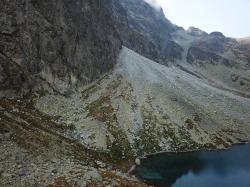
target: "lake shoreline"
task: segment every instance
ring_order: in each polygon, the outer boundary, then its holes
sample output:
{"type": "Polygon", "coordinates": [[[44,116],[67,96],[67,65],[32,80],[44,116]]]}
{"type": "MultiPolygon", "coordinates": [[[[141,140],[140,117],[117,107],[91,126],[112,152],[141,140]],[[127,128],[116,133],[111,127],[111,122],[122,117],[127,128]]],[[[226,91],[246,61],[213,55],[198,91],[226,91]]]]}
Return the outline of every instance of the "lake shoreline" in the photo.
{"type": "Polygon", "coordinates": [[[138,157],[141,161],[142,160],[147,159],[151,157],[156,156],[163,154],[182,154],[198,152],[204,152],[202,151],[208,152],[223,151],[231,149],[236,146],[238,146],[250,144],[250,141],[245,141],[243,142],[235,143],[227,147],[223,148],[207,149],[206,148],[202,149],[193,150],[181,151],[162,151],[154,153],[146,154],[144,155],[146,156],[138,157]]]}
{"type": "Polygon", "coordinates": [[[150,155],[144,158],[141,163],[136,169],[136,177],[143,182],[149,185],[158,186],[184,187],[198,187],[202,186],[205,187],[218,186],[225,187],[246,186],[250,186],[250,146],[249,142],[241,142],[224,149],[202,150],[196,151],[174,152],[164,152],[150,155]]]}

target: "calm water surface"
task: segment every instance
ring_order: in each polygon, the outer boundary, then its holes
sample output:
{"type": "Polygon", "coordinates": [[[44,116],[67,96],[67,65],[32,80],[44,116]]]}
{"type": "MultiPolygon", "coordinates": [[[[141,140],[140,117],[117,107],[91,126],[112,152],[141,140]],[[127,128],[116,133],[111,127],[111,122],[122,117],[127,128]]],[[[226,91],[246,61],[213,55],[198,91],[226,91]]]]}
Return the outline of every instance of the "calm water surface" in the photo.
{"type": "Polygon", "coordinates": [[[232,149],[221,151],[212,151],[214,152],[205,151],[189,153],[172,154],[166,153],[154,156],[151,157],[143,161],[141,166],[137,168],[136,172],[137,176],[156,186],[169,187],[250,187],[250,145],[240,145],[232,148],[232,149]]]}

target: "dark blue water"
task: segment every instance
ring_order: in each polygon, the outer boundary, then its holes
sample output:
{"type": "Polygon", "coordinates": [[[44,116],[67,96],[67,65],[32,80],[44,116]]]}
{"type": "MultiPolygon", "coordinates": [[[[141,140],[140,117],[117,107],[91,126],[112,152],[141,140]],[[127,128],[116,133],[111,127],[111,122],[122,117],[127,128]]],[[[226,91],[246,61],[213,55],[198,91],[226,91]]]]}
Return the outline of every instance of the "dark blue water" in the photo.
{"type": "Polygon", "coordinates": [[[143,179],[147,182],[154,185],[158,186],[167,187],[250,187],[250,145],[240,145],[232,148],[232,149],[221,151],[212,151],[214,152],[205,151],[189,153],[184,153],[174,154],[166,153],[158,155],[153,156],[145,160],[143,160],[142,165],[137,168],[136,172],[137,176],[143,179]]]}

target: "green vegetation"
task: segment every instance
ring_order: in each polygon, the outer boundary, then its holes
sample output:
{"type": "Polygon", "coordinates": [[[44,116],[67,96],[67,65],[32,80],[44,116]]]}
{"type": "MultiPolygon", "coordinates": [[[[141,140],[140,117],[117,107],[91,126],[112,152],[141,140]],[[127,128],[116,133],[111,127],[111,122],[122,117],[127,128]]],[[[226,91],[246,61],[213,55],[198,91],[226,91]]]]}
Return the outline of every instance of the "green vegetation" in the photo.
{"type": "Polygon", "coordinates": [[[111,141],[109,136],[107,136],[107,141],[108,147],[111,151],[111,155],[114,160],[127,159],[131,159],[135,157],[134,151],[133,151],[129,142],[127,136],[119,126],[118,122],[117,121],[117,117],[111,104],[110,97],[111,96],[102,96],[87,106],[88,112],[89,110],[88,116],[91,116],[105,124],[108,130],[114,138],[113,142],[111,141]]]}
{"type": "Polygon", "coordinates": [[[135,146],[139,153],[139,154],[143,154],[143,152],[152,153],[152,152],[156,152],[161,150],[159,144],[159,138],[161,134],[156,127],[157,121],[157,120],[156,116],[151,113],[153,112],[147,111],[145,107],[142,107],[141,112],[141,113],[143,120],[143,128],[139,131],[138,135],[139,139],[135,140],[135,146]]]}

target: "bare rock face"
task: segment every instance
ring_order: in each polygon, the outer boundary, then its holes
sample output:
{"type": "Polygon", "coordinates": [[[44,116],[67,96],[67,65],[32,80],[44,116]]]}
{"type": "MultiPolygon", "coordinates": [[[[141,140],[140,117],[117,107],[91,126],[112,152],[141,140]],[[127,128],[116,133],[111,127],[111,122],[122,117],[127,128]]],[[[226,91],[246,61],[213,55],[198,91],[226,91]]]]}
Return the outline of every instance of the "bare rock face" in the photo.
{"type": "Polygon", "coordinates": [[[121,43],[119,37],[112,24],[110,18],[104,11],[101,4],[96,0],[77,0],[73,1],[67,0],[61,0],[53,1],[45,0],[41,1],[35,0],[2,0],[0,7],[0,90],[24,91],[27,92],[35,89],[44,90],[50,89],[62,93],[73,91],[80,86],[90,82],[111,69],[116,62],[116,58],[121,47],[121,43]]]}
{"type": "Polygon", "coordinates": [[[250,37],[246,38],[245,38],[238,40],[237,44],[234,46],[233,50],[236,56],[241,59],[247,61],[250,67],[250,37]]]}
{"type": "Polygon", "coordinates": [[[220,54],[224,53],[230,49],[236,42],[236,40],[231,38],[225,37],[222,33],[216,32],[214,32],[210,34],[195,42],[194,41],[194,45],[204,50],[214,53],[220,54]]]}
{"type": "Polygon", "coordinates": [[[224,36],[221,32],[213,32],[209,34],[203,33],[202,35],[202,31],[196,28],[190,28],[186,31],[178,31],[173,33],[172,35],[175,40],[179,45],[183,47],[184,51],[182,59],[173,64],[196,76],[206,80],[208,82],[214,86],[221,89],[229,90],[245,97],[249,97],[250,85],[250,70],[249,57],[250,43],[248,38],[240,39],[236,39],[224,36]]]}
{"type": "Polygon", "coordinates": [[[152,7],[147,3],[143,0],[103,0],[102,2],[113,19],[114,24],[122,39],[123,45],[133,50],[146,57],[166,65],[170,61],[175,61],[181,58],[183,50],[181,46],[174,42],[170,34],[177,30],[180,30],[180,28],[170,22],[165,16],[162,9],[156,9],[152,7]]]}
{"type": "Polygon", "coordinates": [[[209,63],[213,65],[218,64],[222,64],[226,66],[232,66],[232,62],[231,61],[227,59],[222,57],[222,56],[216,54],[208,51],[202,50],[200,48],[196,47],[190,47],[188,51],[187,58],[187,62],[192,63],[206,61],[206,63],[209,63]]]}
{"type": "Polygon", "coordinates": [[[193,27],[189,27],[187,30],[187,33],[193,36],[206,36],[207,34],[207,33],[203,31],[198,28],[193,27]]]}

